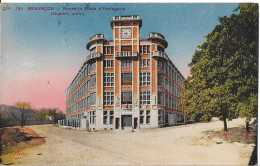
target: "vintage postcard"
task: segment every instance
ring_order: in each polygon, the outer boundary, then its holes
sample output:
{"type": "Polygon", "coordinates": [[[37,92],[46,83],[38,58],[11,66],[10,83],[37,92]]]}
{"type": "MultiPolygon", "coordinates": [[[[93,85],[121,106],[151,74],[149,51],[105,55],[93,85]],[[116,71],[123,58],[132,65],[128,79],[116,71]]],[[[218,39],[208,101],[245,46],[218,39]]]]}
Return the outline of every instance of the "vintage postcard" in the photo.
{"type": "Polygon", "coordinates": [[[255,165],[257,161],[257,144],[258,86],[259,9],[257,3],[2,3],[0,9],[1,37],[0,130],[1,152],[0,163],[6,165],[207,165],[255,165]]]}

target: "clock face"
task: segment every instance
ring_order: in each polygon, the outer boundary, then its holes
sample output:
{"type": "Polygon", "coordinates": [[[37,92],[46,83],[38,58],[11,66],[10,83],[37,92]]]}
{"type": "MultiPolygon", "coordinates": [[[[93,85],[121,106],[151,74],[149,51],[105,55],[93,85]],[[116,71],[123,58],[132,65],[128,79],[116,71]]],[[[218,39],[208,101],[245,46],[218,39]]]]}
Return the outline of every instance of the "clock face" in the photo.
{"type": "Polygon", "coordinates": [[[122,28],[121,31],[121,38],[124,39],[130,39],[132,34],[131,32],[131,28],[122,28]]]}

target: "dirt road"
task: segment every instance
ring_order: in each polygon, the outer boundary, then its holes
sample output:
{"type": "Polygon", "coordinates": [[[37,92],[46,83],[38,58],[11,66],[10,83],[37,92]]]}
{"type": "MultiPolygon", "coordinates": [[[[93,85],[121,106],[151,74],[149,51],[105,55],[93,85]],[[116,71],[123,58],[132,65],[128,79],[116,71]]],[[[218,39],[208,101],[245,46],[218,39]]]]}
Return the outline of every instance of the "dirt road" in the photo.
{"type": "MultiPolygon", "coordinates": [[[[211,139],[206,138],[202,132],[209,130],[221,130],[223,126],[222,121],[214,121],[209,123],[203,123],[181,126],[156,129],[144,129],[136,132],[126,131],[121,132],[115,131],[101,131],[95,132],[79,131],[61,128],[56,126],[49,125],[39,126],[30,126],[34,131],[46,139],[46,143],[36,148],[26,151],[24,157],[16,160],[14,164],[54,164],[70,165],[74,164],[79,165],[123,165],[181,165],[248,165],[253,149],[254,144],[230,143],[223,140],[219,140],[215,138],[211,139]]],[[[227,123],[229,128],[244,125],[244,119],[237,119],[227,123]]]]}

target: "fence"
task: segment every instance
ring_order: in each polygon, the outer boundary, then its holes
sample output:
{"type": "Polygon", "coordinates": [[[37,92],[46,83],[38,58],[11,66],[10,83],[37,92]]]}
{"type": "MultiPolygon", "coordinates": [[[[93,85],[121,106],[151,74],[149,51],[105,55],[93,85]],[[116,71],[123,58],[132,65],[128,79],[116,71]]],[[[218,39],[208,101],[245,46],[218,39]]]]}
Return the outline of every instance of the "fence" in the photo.
{"type": "Polygon", "coordinates": [[[69,128],[77,129],[82,130],[88,130],[89,128],[89,123],[87,119],[64,119],[62,120],[58,120],[58,124],[60,127],[69,128]]]}
{"type": "MultiPolygon", "coordinates": [[[[0,121],[0,127],[8,127],[15,126],[19,126],[21,125],[18,120],[11,118],[1,118],[0,121]]],[[[49,124],[53,124],[53,121],[51,120],[27,120],[25,123],[26,126],[31,125],[38,125],[49,124]]]]}

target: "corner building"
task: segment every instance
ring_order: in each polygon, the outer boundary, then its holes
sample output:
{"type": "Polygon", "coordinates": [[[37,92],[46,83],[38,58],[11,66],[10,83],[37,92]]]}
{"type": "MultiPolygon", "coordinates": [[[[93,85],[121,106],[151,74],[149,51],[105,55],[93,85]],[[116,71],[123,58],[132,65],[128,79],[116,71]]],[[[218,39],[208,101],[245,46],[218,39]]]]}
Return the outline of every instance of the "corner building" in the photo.
{"type": "Polygon", "coordinates": [[[113,31],[113,40],[106,40],[103,34],[97,34],[90,38],[86,46],[87,50],[90,52],[83,65],[66,91],[66,120],[87,119],[88,128],[92,130],[153,128],[184,123],[184,114],[180,107],[177,107],[183,87],[184,78],[172,62],[165,53],[168,44],[164,36],[158,33],[151,32],[147,39],[139,39],[139,33],[142,26],[142,20],[136,15],[131,16],[114,16],[110,24],[113,31]]]}

